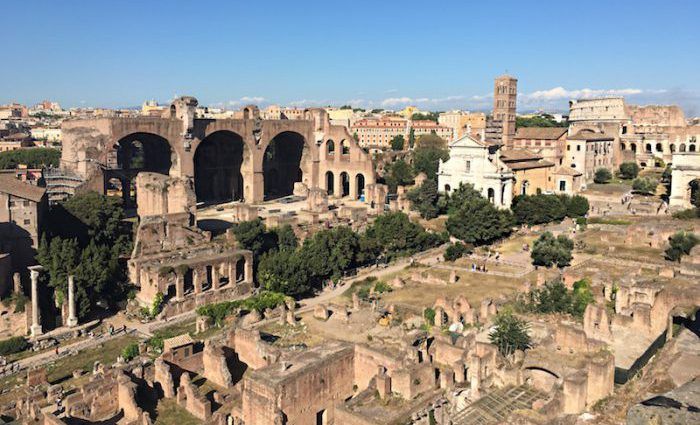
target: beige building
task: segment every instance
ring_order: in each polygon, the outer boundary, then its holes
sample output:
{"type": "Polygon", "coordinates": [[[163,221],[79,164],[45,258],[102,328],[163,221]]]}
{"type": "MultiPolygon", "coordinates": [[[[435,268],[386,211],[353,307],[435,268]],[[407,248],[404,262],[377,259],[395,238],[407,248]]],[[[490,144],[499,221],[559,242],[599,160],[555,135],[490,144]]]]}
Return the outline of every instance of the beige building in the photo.
{"type": "Polygon", "coordinates": [[[12,252],[13,269],[18,270],[34,262],[35,251],[38,247],[42,222],[47,206],[46,189],[16,179],[13,175],[0,174],[0,252],[12,252]]]}
{"type": "Polygon", "coordinates": [[[567,131],[567,127],[525,127],[518,128],[513,139],[513,148],[530,150],[539,154],[546,160],[558,165],[563,165],[563,155],[566,147],[567,131]]]}
{"type": "Polygon", "coordinates": [[[483,133],[486,127],[486,115],[483,113],[471,113],[467,111],[452,111],[441,113],[438,118],[438,124],[442,126],[451,128],[453,133],[453,138],[456,139],[468,134],[474,137],[479,137],[483,138],[483,133]]]}
{"type": "Polygon", "coordinates": [[[429,120],[419,120],[415,121],[412,121],[409,123],[410,129],[413,129],[416,138],[420,137],[421,135],[425,135],[434,133],[446,141],[451,141],[453,138],[453,129],[449,127],[440,125],[439,124],[429,120]]]}
{"type": "Polygon", "coordinates": [[[357,135],[358,144],[364,148],[380,148],[385,149],[390,147],[390,141],[395,137],[401,135],[406,138],[409,132],[409,121],[401,118],[383,117],[379,119],[361,119],[357,121],[350,127],[350,131],[353,135],[357,135]]]}
{"type": "Polygon", "coordinates": [[[62,139],[62,133],[60,127],[37,127],[30,130],[31,135],[34,139],[46,141],[52,143],[60,143],[62,139]]]}
{"type": "Polygon", "coordinates": [[[595,132],[591,130],[581,130],[575,134],[568,136],[564,161],[564,165],[568,166],[582,173],[586,182],[591,182],[597,169],[604,168],[613,172],[615,167],[614,154],[614,137],[599,132],[595,132]]]}

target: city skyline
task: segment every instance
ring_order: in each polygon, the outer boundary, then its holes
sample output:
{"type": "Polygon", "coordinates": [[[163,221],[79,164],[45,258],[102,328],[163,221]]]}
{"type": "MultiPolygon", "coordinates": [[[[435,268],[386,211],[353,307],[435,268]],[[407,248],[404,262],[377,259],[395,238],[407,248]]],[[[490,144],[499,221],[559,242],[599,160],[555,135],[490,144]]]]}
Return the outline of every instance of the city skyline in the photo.
{"type": "Polygon", "coordinates": [[[67,106],[134,107],[151,98],[165,104],[179,95],[195,95],[202,104],[236,109],[247,103],[274,104],[303,107],[351,104],[356,107],[398,109],[412,104],[428,110],[468,109],[491,110],[493,77],[507,72],[519,79],[518,112],[537,110],[566,111],[569,99],[602,96],[623,96],[635,103],[679,104],[689,117],[700,113],[700,84],[693,74],[700,60],[692,51],[700,39],[692,30],[692,19],[700,8],[690,0],[665,3],[619,1],[612,5],[597,1],[601,13],[591,13],[592,6],[541,4],[539,10],[526,10],[506,1],[499,9],[480,4],[445,3],[438,9],[407,1],[399,6],[358,2],[349,7],[314,2],[303,8],[284,3],[269,5],[208,3],[206,8],[182,2],[141,4],[127,1],[118,5],[72,2],[74,7],[43,2],[7,5],[0,22],[17,40],[6,47],[9,57],[33,57],[33,65],[19,73],[7,66],[0,71],[4,86],[0,92],[0,103],[16,102],[33,104],[47,98],[67,106]],[[651,20],[664,31],[649,31],[651,20]]]}

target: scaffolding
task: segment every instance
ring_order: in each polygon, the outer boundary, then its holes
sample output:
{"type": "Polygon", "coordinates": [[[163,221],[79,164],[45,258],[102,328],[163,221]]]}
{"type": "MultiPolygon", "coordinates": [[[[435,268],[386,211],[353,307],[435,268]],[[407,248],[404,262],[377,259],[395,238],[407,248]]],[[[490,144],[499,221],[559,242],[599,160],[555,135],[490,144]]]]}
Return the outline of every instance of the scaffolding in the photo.
{"type": "Polygon", "coordinates": [[[535,400],[546,397],[545,394],[533,388],[526,385],[522,385],[517,387],[509,386],[496,390],[484,396],[453,416],[452,420],[452,424],[457,425],[489,425],[501,423],[514,411],[520,409],[530,409],[535,400]]]}

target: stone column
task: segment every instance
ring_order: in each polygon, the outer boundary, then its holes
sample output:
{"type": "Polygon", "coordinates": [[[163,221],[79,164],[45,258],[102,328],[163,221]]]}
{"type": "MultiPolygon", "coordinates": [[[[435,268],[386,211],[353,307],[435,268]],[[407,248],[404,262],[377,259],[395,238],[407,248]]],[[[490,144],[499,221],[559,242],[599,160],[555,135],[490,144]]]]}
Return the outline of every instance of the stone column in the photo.
{"type": "Polygon", "coordinates": [[[195,295],[201,293],[202,291],[202,286],[200,278],[200,270],[196,268],[194,269],[193,270],[192,275],[194,290],[195,295]]]}
{"type": "Polygon", "coordinates": [[[219,269],[220,265],[212,265],[212,279],[211,286],[213,290],[217,290],[219,289],[220,281],[220,276],[219,269]]]}
{"type": "Polygon", "coordinates": [[[184,276],[178,272],[176,272],[175,275],[176,299],[179,300],[183,300],[185,295],[184,292],[184,276]]]}
{"type": "Polygon", "coordinates": [[[76,314],[75,293],[74,275],[68,275],[68,302],[69,316],[67,322],[67,327],[75,327],[78,323],[78,319],[76,314]]]}
{"type": "Polygon", "coordinates": [[[230,285],[235,284],[236,280],[235,271],[235,262],[231,261],[229,261],[227,265],[229,286],[230,285]]]}
{"type": "Polygon", "coordinates": [[[43,333],[42,327],[40,323],[40,315],[38,293],[38,279],[40,271],[43,269],[42,266],[30,266],[31,288],[32,316],[32,324],[30,329],[32,337],[37,337],[43,333]]]}
{"type": "Polygon", "coordinates": [[[253,263],[252,252],[250,255],[246,255],[244,258],[245,262],[244,273],[244,282],[247,283],[252,284],[253,282],[253,263]]]}

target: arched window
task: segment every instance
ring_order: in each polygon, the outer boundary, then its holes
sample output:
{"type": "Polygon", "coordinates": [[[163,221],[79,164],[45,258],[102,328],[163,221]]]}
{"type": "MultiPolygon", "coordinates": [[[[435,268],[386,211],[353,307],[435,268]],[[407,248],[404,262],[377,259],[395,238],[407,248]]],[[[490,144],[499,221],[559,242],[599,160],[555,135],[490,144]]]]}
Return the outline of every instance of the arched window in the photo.
{"type": "Polygon", "coordinates": [[[675,146],[674,144],[670,144],[670,152],[673,152],[671,153],[675,152],[675,146]]]}
{"type": "Polygon", "coordinates": [[[647,143],[646,146],[646,153],[651,153],[652,151],[652,145],[649,143],[647,143]]]}
{"type": "Polygon", "coordinates": [[[326,143],[326,153],[328,153],[328,155],[335,155],[335,142],[332,140],[328,139],[328,140],[326,143]]]}
{"type": "Polygon", "coordinates": [[[621,150],[624,150],[622,151],[626,150],[626,146],[625,143],[621,143],[621,150]]]}
{"type": "Polygon", "coordinates": [[[344,155],[349,155],[350,151],[350,146],[348,141],[346,140],[342,140],[341,143],[341,154],[344,155]]]}
{"type": "Polygon", "coordinates": [[[451,188],[449,184],[445,184],[444,188],[445,192],[450,192],[451,190],[451,188]]]}
{"type": "Polygon", "coordinates": [[[662,145],[661,143],[657,143],[656,146],[656,151],[658,152],[662,152],[663,150],[662,145]]]}
{"type": "Polygon", "coordinates": [[[632,152],[636,153],[636,145],[635,143],[631,143],[630,147],[631,147],[632,152]]]}
{"type": "Polygon", "coordinates": [[[682,143],[679,148],[679,152],[686,152],[686,145],[683,143],[682,143]]]}
{"type": "Polygon", "coordinates": [[[495,193],[495,192],[493,188],[489,188],[487,192],[487,197],[489,201],[489,202],[494,203],[495,193]]]}
{"type": "Polygon", "coordinates": [[[696,146],[694,144],[690,144],[688,150],[690,152],[695,152],[696,150],[696,146]]]}

